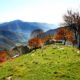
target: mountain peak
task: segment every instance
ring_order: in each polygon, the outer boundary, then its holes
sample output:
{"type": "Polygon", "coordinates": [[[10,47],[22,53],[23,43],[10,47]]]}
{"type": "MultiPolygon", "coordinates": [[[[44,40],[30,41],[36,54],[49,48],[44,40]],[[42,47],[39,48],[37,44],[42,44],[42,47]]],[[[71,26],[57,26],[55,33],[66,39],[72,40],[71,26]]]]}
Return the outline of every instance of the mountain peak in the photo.
{"type": "Polygon", "coordinates": [[[16,19],[18,20],[9,21],[12,22],[24,22],[22,20],[16,19]]]}

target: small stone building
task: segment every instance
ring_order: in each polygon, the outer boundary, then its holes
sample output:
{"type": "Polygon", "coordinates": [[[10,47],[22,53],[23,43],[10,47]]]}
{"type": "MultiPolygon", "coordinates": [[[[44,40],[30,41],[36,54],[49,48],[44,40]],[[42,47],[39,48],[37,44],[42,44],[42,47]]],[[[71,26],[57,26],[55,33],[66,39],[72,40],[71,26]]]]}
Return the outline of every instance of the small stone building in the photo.
{"type": "Polygon", "coordinates": [[[15,57],[19,56],[23,54],[29,53],[30,51],[30,50],[27,46],[21,45],[20,46],[16,46],[10,49],[9,52],[11,57],[15,57]]]}

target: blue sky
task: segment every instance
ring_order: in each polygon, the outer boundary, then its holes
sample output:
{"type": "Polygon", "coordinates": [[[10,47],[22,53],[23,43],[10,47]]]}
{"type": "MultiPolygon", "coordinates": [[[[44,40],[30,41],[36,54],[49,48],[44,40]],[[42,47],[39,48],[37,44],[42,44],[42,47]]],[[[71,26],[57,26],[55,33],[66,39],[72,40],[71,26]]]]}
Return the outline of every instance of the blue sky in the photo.
{"type": "Polygon", "coordinates": [[[32,22],[39,22],[48,23],[55,24],[59,24],[63,22],[63,15],[66,13],[67,9],[80,10],[79,7],[80,9],[80,0],[0,0],[0,23],[5,22],[6,22],[18,19],[25,21],[32,22]]]}

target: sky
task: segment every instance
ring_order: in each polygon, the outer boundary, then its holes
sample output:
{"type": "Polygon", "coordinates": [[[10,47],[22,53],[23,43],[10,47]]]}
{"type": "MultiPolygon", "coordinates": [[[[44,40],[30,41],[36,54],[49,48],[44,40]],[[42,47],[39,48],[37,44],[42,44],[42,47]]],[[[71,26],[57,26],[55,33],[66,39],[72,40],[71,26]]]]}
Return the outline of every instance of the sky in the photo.
{"type": "Polygon", "coordinates": [[[80,9],[80,0],[0,0],[0,23],[12,21],[18,19],[28,22],[37,22],[48,23],[55,24],[59,24],[63,22],[63,15],[66,14],[67,10],[72,10],[70,9],[75,10],[80,10],[79,7],[80,9]]]}

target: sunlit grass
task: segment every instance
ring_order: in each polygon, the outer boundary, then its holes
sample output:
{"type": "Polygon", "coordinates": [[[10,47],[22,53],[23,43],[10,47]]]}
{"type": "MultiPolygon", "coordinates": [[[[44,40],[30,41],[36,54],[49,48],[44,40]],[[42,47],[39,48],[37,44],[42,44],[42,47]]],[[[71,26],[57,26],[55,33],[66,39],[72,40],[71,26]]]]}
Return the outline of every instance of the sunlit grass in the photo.
{"type": "Polygon", "coordinates": [[[32,51],[31,53],[24,55],[21,56],[15,59],[7,61],[7,62],[0,64],[0,80],[7,80],[8,77],[9,79],[9,77],[13,80],[80,80],[80,51],[75,48],[74,48],[70,46],[66,46],[60,45],[61,46],[56,45],[58,46],[54,45],[47,45],[49,46],[45,46],[43,50],[41,49],[37,49],[36,51],[32,51]]]}

